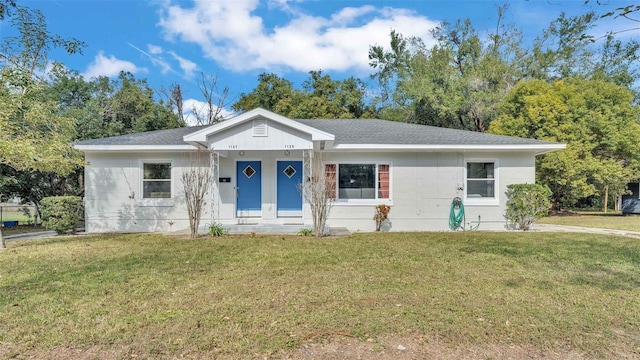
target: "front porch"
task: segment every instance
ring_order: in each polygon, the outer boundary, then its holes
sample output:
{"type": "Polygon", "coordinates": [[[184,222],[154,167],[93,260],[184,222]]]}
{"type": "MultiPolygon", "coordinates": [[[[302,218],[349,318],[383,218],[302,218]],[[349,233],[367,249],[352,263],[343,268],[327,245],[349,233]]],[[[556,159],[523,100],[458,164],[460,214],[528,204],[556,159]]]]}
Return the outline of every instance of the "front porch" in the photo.
{"type": "Polygon", "coordinates": [[[310,177],[310,164],[312,157],[312,151],[304,150],[240,150],[223,152],[212,151],[211,162],[213,176],[211,200],[211,222],[227,226],[238,226],[246,230],[251,226],[284,226],[283,230],[293,226],[297,227],[296,232],[303,227],[312,227],[312,222],[309,207],[302,195],[303,182],[310,177]]]}
{"type": "Polygon", "coordinates": [[[298,232],[302,227],[312,228],[312,219],[309,205],[304,199],[302,189],[306,181],[310,180],[314,152],[323,150],[326,143],[334,141],[334,136],[319,130],[284,117],[259,109],[185,136],[184,140],[202,149],[207,149],[211,154],[210,164],[213,176],[211,191],[211,222],[228,227],[231,232],[260,232],[277,228],[285,233],[298,232]]]}

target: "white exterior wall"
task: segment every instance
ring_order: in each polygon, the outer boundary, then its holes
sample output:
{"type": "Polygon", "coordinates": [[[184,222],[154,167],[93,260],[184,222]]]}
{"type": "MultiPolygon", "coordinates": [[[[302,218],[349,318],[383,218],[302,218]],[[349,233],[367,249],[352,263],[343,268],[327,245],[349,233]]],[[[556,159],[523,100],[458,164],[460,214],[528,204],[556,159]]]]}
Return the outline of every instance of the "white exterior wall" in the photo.
{"type": "MultiPolygon", "coordinates": [[[[505,219],[506,186],[515,183],[531,183],[535,181],[534,157],[532,153],[515,152],[507,154],[488,153],[422,152],[368,152],[326,152],[322,156],[324,162],[341,163],[390,163],[390,200],[367,200],[364,205],[337,201],[331,210],[328,225],[334,227],[345,227],[352,231],[375,231],[374,214],[376,205],[384,203],[391,205],[389,231],[447,231],[452,198],[461,197],[465,204],[466,222],[475,222],[481,217],[479,230],[506,230],[508,225],[505,219]],[[496,161],[496,192],[499,198],[499,205],[472,205],[465,197],[465,191],[457,188],[465,187],[465,160],[496,161]]],[[[86,156],[85,179],[86,232],[168,232],[189,229],[188,220],[180,176],[190,157],[188,153],[88,152],[86,156]],[[142,199],[142,163],[146,161],[166,160],[172,162],[172,199],[142,199]]],[[[213,203],[209,194],[201,221],[201,226],[217,221],[223,224],[236,224],[242,221],[235,216],[236,160],[260,160],[262,164],[262,217],[256,221],[263,223],[291,223],[293,219],[279,219],[276,215],[276,178],[275,169],[277,160],[302,160],[302,150],[288,151],[286,156],[284,150],[262,151],[238,151],[227,151],[220,159],[219,177],[230,177],[231,183],[219,183],[220,195],[213,203]],[[212,218],[212,204],[217,214],[212,218]]],[[[306,225],[311,225],[309,208],[305,203],[304,218],[298,220],[306,225]]]]}
{"type": "Polygon", "coordinates": [[[207,139],[211,149],[224,151],[225,150],[257,150],[261,151],[279,149],[313,149],[313,144],[310,135],[289,127],[283,125],[273,121],[266,121],[266,135],[256,135],[254,132],[254,121],[248,121],[246,122],[212,135],[207,139]]]}
{"type": "Polygon", "coordinates": [[[506,186],[515,183],[535,183],[535,158],[533,153],[516,153],[506,154],[486,153],[420,152],[410,153],[391,152],[387,153],[327,153],[324,159],[328,162],[348,163],[353,162],[390,163],[390,200],[372,200],[365,205],[356,205],[337,201],[331,210],[328,225],[335,227],[345,227],[352,231],[375,231],[375,223],[373,219],[376,205],[385,203],[391,205],[389,216],[391,226],[390,231],[438,231],[449,230],[449,218],[451,201],[456,197],[461,197],[465,204],[466,222],[476,222],[481,215],[480,230],[504,230],[508,228],[505,218],[506,186]],[[496,193],[499,198],[499,205],[471,205],[465,197],[465,190],[458,190],[459,185],[466,189],[465,178],[465,160],[496,160],[497,182],[496,193]]]}
{"type": "MultiPolygon", "coordinates": [[[[126,152],[86,152],[85,157],[87,164],[85,168],[85,226],[87,232],[168,232],[188,229],[189,225],[181,178],[184,167],[189,165],[189,152],[158,153],[126,152]],[[142,199],[142,162],[147,161],[172,161],[172,199],[142,199]]],[[[200,224],[210,223],[210,207],[206,206],[200,224]]]]}

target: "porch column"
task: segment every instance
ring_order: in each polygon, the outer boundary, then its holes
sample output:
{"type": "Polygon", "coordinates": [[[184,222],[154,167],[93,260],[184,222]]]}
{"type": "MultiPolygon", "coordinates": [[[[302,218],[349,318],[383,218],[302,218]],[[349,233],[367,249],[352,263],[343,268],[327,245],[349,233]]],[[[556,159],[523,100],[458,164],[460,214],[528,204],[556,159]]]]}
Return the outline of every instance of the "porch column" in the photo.
{"type": "Polygon", "coordinates": [[[211,225],[215,224],[219,222],[220,202],[219,184],[220,168],[220,155],[218,151],[210,151],[210,164],[212,176],[211,193],[211,225]]]}
{"type": "Polygon", "coordinates": [[[306,149],[308,150],[303,150],[303,184],[305,184],[305,186],[308,181],[310,181],[312,175],[313,161],[313,150],[310,150],[306,149]]]}

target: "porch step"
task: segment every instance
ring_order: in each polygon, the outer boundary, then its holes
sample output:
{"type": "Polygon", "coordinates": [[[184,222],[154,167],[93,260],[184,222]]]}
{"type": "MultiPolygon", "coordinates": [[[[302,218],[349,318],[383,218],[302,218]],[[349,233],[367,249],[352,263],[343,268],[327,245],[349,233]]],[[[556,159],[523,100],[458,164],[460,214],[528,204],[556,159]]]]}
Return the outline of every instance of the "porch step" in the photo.
{"type": "MultiPolygon", "coordinates": [[[[303,228],[309,229],[312,227],[299,223],[291,223],[289,224],[244,224],[222,225],[223,228],[230,234],[249,234],[253,233],[260,234],[296,234],[303,228]]],[[[350,231],[346,228],[342,227],[330,227],[328,233],[329,236],[346,236],[351,235],[350,231]]],[[[200,234],[206,234],[209,229],[202,226],[200,226],[200,234]]],[[[183,232],[188,235],[188,229],[183,232]]]]}

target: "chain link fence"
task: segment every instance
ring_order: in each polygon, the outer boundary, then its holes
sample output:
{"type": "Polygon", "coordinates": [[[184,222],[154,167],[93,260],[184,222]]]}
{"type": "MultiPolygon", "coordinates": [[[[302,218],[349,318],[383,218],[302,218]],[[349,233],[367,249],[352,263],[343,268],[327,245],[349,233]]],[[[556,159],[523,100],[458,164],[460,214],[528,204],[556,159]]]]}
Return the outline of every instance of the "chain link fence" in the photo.
{"type": "Polygon", "coordinates": [[[40,221],[36,216],[36,207],[31,204],[0,203],[0,224],[4,227],[12,227],[20,225],[33,225],[40,221]]]}

